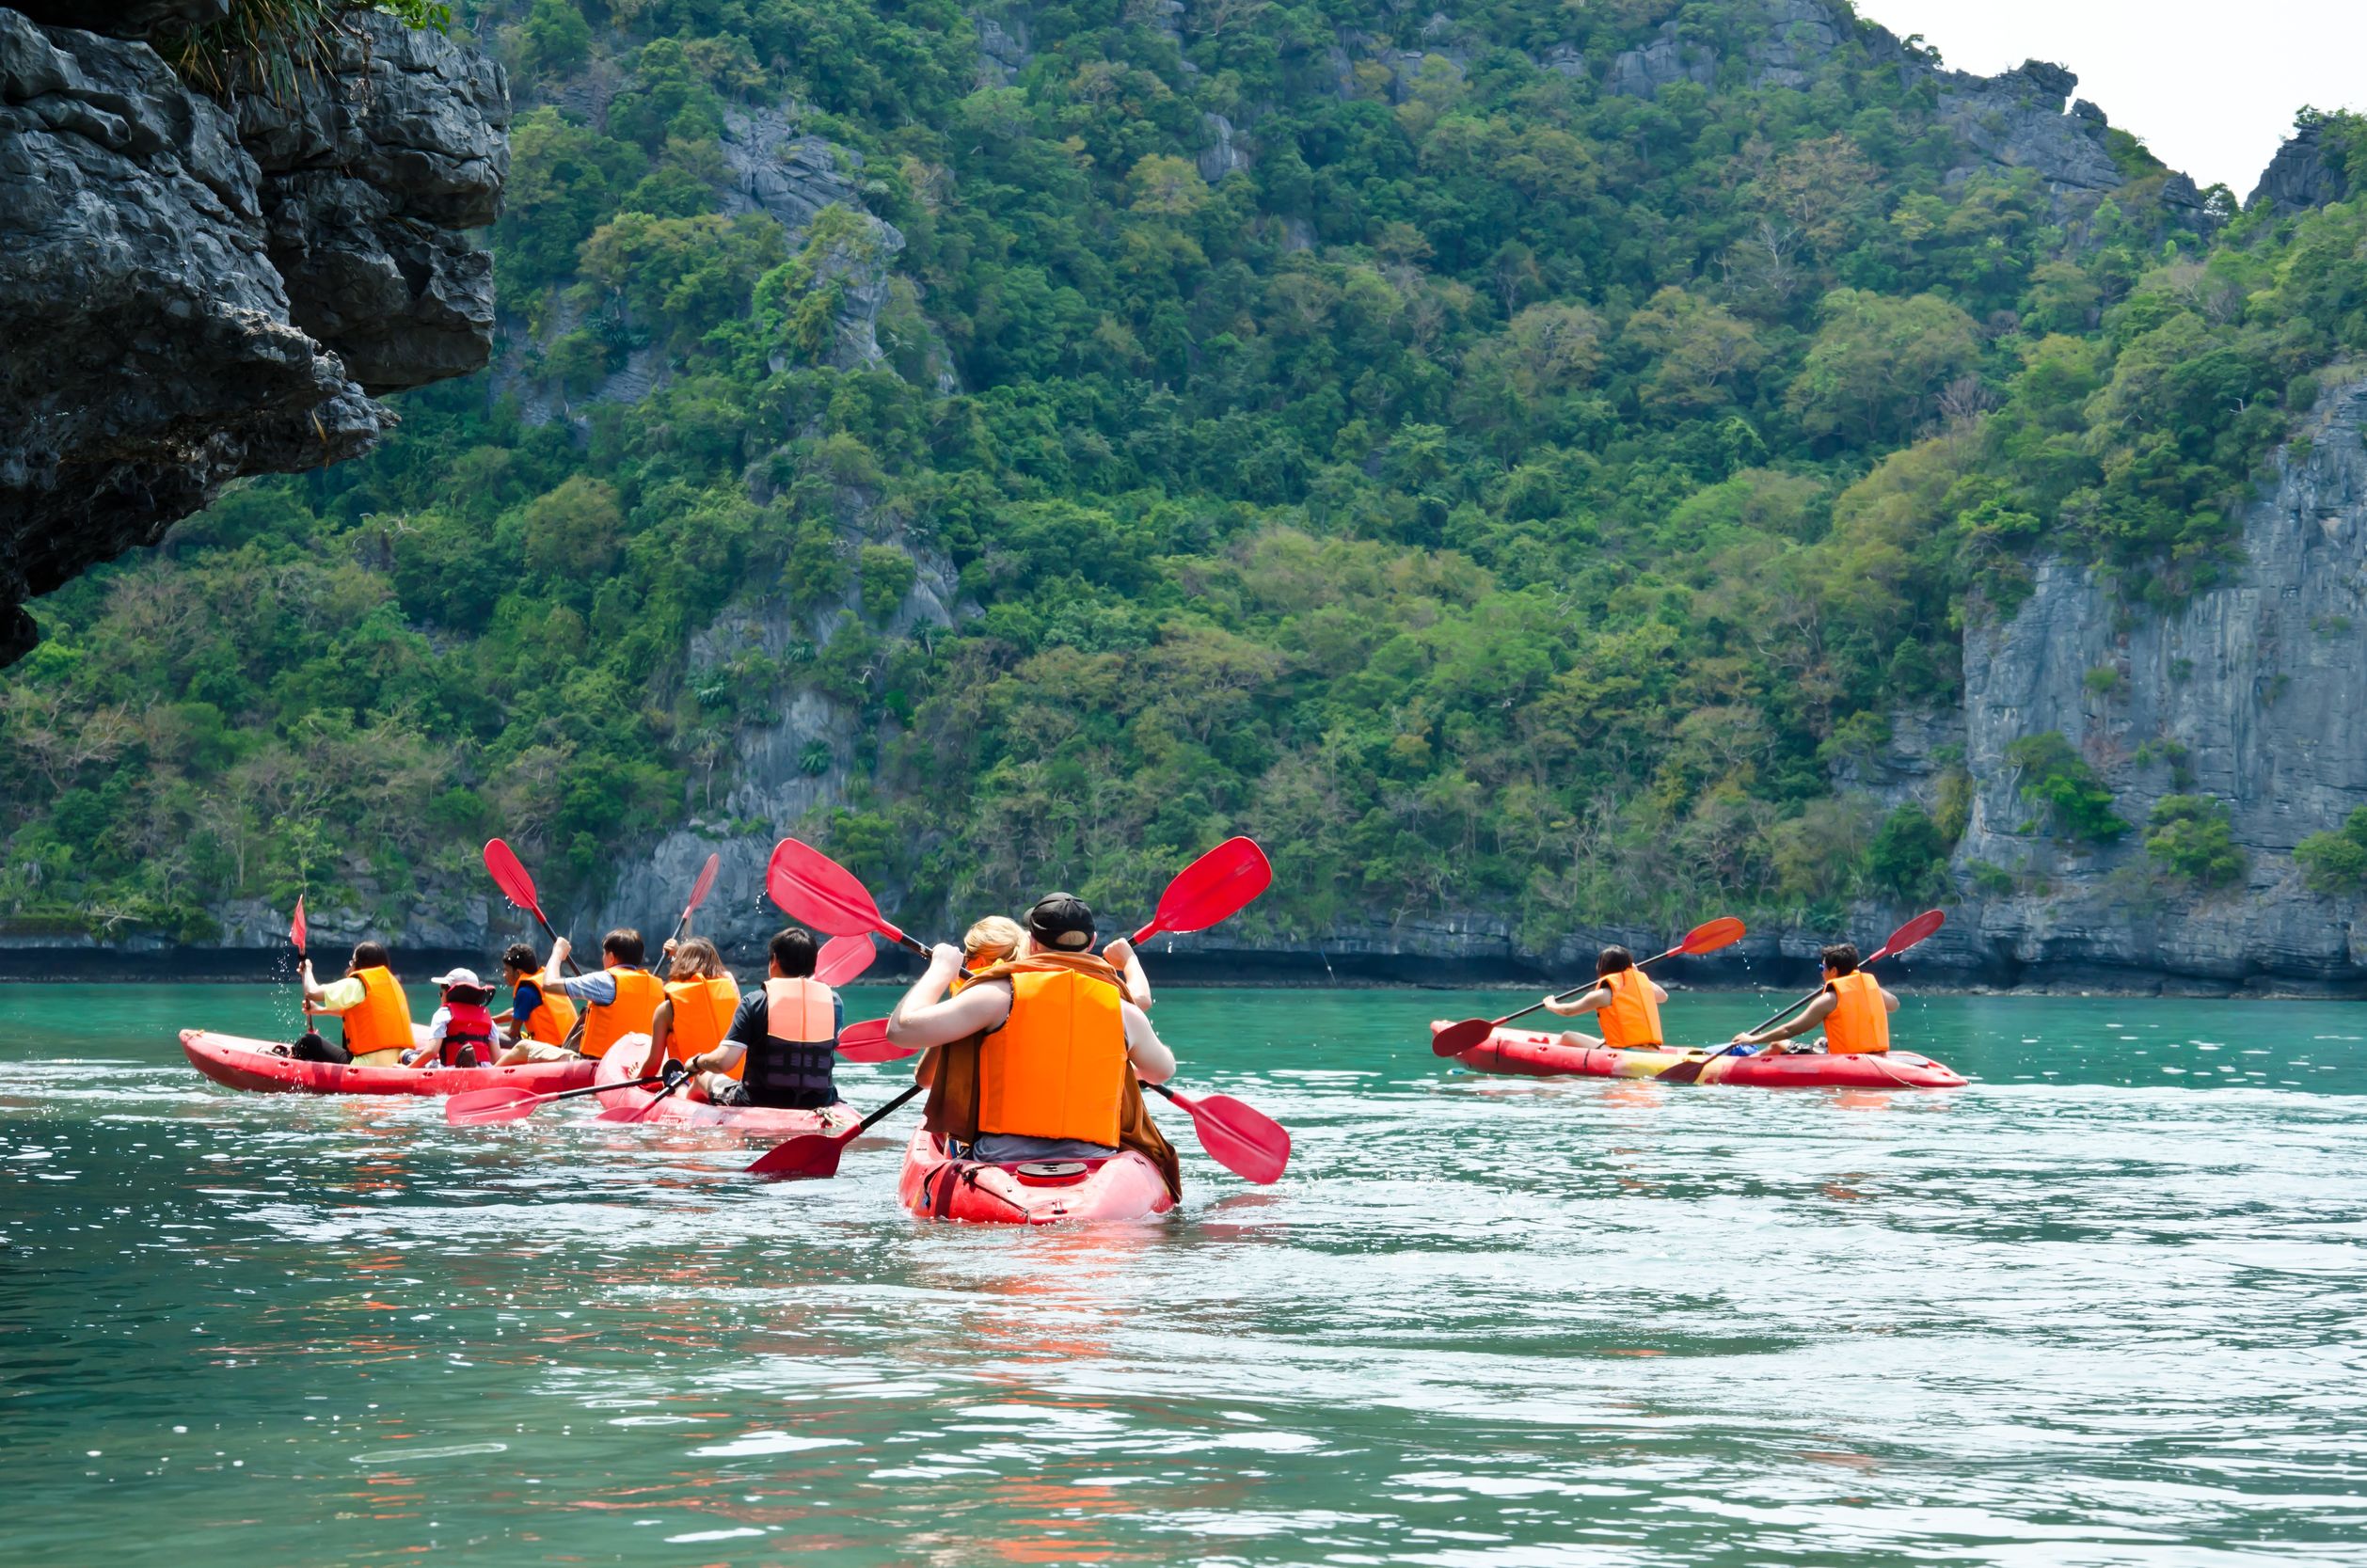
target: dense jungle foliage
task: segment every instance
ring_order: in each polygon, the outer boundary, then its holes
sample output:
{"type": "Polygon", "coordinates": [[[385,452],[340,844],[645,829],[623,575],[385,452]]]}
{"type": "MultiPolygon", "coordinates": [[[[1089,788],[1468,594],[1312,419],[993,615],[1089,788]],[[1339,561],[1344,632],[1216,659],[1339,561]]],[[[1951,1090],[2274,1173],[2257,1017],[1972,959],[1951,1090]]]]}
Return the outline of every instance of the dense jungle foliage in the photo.
{"type": "MultiPolygon", "coordinates": [[[[232,895],[399,912],[422,890],[471,879],[476,843],[506,832],[562,890],[594,891],[625,846],[692,819],[720,830],[742,737],[811,693],[845,721],[803,742],[802,767],[851,779],[847,802],[803,827],[866,875],[961,913],[1057,882],[1134,909],[1181,860],[1231,831],[1256,833],[1278,862],[1262,928],[1314,936],[1347,917],[1508,913],[1539,937],[1579,919],[1683,922],[1717,905],[1792,911],[1944,893],[1965,784],[1884,816],[1836,784],[1887,744],[1890,714],[1954,700],[1963,620],[2011,605],[2034,549],[2071,550],[2118,572],[2134,604],[2172,602],[2218,572],[2264,456],[2367,341],[2367,201],[2293,217],[2166,207],[2164,169],[2121,132],[2107,143],[2128,183],[2099,204],[2060,201],[2031,174],[1981,164],[1940,122],[1925,58],[1861,35],[1792,86],[1758,85],[1773,22],[1763,0],[1495,0],[1424,38],[1425,15],[1358,0],[1078,0],[988,12],[1032,51],[1009,87],[980,70],[978,24],[953,0],[524,0],[457,10],[509,64],[519,108],[506,216],[490,235],[507,325],[494,372],[400,398],[405,428],[368,462],[238,491],[169,539],[35,606],[46,640],[0,687],[8,844],[0,907],[21,918],[201,937],[232,895]],[[727,201],[726,116],[771,110],[861,157],[848,177],[905,248],[830,208],[802,235],[727,201]],[[1604,71],[1667,23],[1710,78],[1621,97],[1604,71]],[[977,610],[947,632],[897,612],[921,572],[949,562],[977,610]],[[802,628],[692,659],[691,640],[731,606],[802,628]],[[841,368],[846,325],[881,263],[880,363],[841,368]],[[1225,170],[1215,115],[1230,120],[1248,166],[1225,170]]],[[[2147,837],[2166,873],[2207,884],[2230,875],[2216,803],[2183,796],[2147,837]]],[[[2034,780],[2033,805],[2094,836],[2128,827],[2067,767],[2034,780]]],[[[2335,118],[2324,139],[2367,190],[2367,133],[2335,118]]]]}

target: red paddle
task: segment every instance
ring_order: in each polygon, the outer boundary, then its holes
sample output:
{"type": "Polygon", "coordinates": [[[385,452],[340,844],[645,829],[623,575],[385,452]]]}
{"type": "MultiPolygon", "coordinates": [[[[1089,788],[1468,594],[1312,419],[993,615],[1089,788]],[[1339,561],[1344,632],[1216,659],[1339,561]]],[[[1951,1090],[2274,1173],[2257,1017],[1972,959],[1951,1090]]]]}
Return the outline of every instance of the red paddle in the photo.
{"type": "Polygon", "coordinates": [[[294,906],[290,931],[290,939],[301,957],[305,956],[308,929],[304,907],[304,897],[300,895],[294,906]]]}
{"type": "MultiPolygon", "coordinates": [[[[1912,919],[1894,931],[1882,946],[1858,965],[1861,970],[1903,952],[1928,938],[1945,924],[1945,913],[1934,909],[1912,919]]],[[[1733,1043],[1698,1060],[1679,1063],[1655,1077],[1654,1081],[1685,1084],[1695,1083],[1708,1065],[1730,1053],[1737,1046],[1733,1043]]],[[[1743,1033],[1754,1034],[1771,1026],[1812,1001],[1825,990],[1820,985],[1743,1033]]]]}
{"type": "Polygon", "coordinates": [[[768,867],[767,891],[774,904],[813,928],[834,935],[862,935],[875,932],[926,958],[929,949],[887,920],[861,881],[827,855],[794,838],[785,838],[777,845],[768,867]]]}
{"type": "MultiPolygon", "coordinates": [[[[1434,1034],[1433,1052],[1441,1057],[1458,1055],[1485,1042],[1496,1028],[1539,1010],[1544,1005],[1541,1001],[1498,1020],[1469,1019],[1446,1026],[1434,1034]]],[[[1676,946],[1640,962],[1639,970],[1676,955],[1699,955],[1720,950],[1741,939],[1745,932],[1743,922],[1733,917],[1721,917],[1690,930],[1676,946]]],[[[1593,989],[1600,980],[1591,980],[1554,998],[1565,1002],[1593,989]]]]}
{"type": "Polygon", "coordinates": [[[1188,1113],[1205,1151],[1221,1165],[1257,1184],[1271,1184],[1284,1172],[1292,1148],[1289,1132],[1272,1118],[1230,1096],[1188,1097],[1158,1083],[1145,1085],[1188,1113]]]}
{"type": "Polygon", "coordinates": [[[837,936],[823,945],[818,955],[814,978],[822,984],[834,988],[850,982],[866,972],[874,960],[877,951],[867,933],[837,936]]]}
{"type": "Polygon", "coordinates": [[[720,865],[720,852],[712,852],[704,863],[694,881],[692,890],[678,920],[672,941],[678,942],[686,929],[692,914],[706,900],[715,881],[720,865]]]}
{"type": "MultiPolygon", "coordinates": [[[[485,844],[483,854],[485,866],[497,885],[513,905],[532,914],[545,932],[556,942],[558,935],[540,907],[533,881],[515,853],[502,838],[495,837],[485,844]]],[[[581,973],[570,956],[566,965],[571,973],[581,973]]]]}
{"type": "Polygon", "coordinates": [[[652,1077],[544,1093],[518,1086],[500,1086],[464,1092],[446,1099],[445,1115],[448,1124],[485,1124],[522,1119],[542,1104],[596,1094],[610,1089],[640,1086],[662,1083],[661,1077],[652,1077]]]}
{"type": "Polygon", "coordinates": [[[1137,947],[1157,933],[1189,934],[1215,926],[1255,900],[1272,882],[1271,865],[1261,847],[1249,838],[1235,836],[1201,855],[1170,881],[1157,907],[1153,919],[1133,935],[1132,943],[1137,947]]]}
{"type": "Polygon", "coordinates": [[[882,1019],[856,1022],[847,1027],[839,1036],[836,1048],[840,1055],[852,1062],[873,1063],[905,1059],[917,1053],[916,1049],[895,1046],[887,1040],[887,1022],[882,1019]]]}
{"type": "Polygon", "coordinates": [[[770,1180],[814,1179],[834,1177],[846,1147],[893,1112],[924,1091],[925,1085],[915,1083],[843,1134],[803,1134],[777,1145],[746,1168],[746,1174],[770,1180]]]}

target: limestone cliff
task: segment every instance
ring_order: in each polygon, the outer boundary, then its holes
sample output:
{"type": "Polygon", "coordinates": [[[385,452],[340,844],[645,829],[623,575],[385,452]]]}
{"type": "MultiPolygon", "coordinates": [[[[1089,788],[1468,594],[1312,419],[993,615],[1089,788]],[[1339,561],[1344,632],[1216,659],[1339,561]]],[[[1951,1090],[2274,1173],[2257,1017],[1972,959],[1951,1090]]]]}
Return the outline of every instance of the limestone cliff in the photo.
{"type": "Polygon", "coordinates": [[[131,547],[151,543],[240,475],[298,470],[357,456],[396,421],[376,395],[478,369],[491,345],[490,261],[462,235],[492,220],[506,166],[507,91],[500,72],[460,41],[360,11],[333,44],[333,67],[282,103],[250,93],[227,109],[176,76],[150,40],[221,14],[223,0],[155,0],[131,7],[33,0],[0,11],[0,663],[24,653],[36,635],[21,603],[131,547]]]}
{"type": "Polygon", "coordinates": [[[2355,985],[2367,981],[2367,957],[2354,948],[2348,911],[2307,892],[2291,857],[2294,845],[2367,801],[2367,384],[2332,390],[2278,460],[2274,479],[2246,515],[2240,566],[2168,616],[2132,608],[2099,573],[2060,561],[2039,565],[2032,594],[2009,616],[1971,625],[1965,642],[1964,744],[1976,788],[1970,827],[1957,854],[1960,869],[1980,862],[2011,872],[2026,885],[2011,895],[1970,900],[1939,948],[1951,964],[2006,978],[2030,968],[2060,980],[2153,975],[2210,987],[2355,985]],[[2015,737],[2060,731],[2102,774],[2123,818],[2141,825],[2156,801],[2170,792],[2209,794],[2230,804],[2236,839],[2252,856],[2248,881],[2222,894],[2197,895],[2157,884],[2135,832],[2100,849],[2057,844],[2033,818],[2005,750],[2015,737]]]}

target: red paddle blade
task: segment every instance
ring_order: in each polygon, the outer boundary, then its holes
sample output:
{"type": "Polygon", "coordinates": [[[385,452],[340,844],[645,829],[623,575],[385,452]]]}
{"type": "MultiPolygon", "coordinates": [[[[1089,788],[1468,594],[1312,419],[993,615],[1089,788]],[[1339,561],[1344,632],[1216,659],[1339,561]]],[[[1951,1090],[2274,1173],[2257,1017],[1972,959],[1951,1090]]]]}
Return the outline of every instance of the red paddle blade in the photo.
{"type": "Polygon", "coordinates": [[[449,1097],[444,1103],[445,1119],[451,1125],[468,1125],[512,1121],[530,1116],[542,1096],[536,1091],[520,1086],[498,1086],[465,1092],[449,1097]]]}
{"type": "Polygon", "coordinates": [[[1442,1057],[1456,1056],[1485,1042],[1492,1033],[1494,1026],[1492,1021],[1482,1019],[1469,1019],[1434,1030],[1433,1049],[1435,1053],[1442,1057]]]}
{"type": "Polygon", "coordinates": [[[1690,930],[1678,945],[1677,952],[1686,955],[1697,955],[1719,951],[1740,941],[1747,933],[1743,922],[1735,917],[1720,917],[1690,930]]]}
{"type": "Polygon", "coordinates": [[[864,974],[874,960],[877,952],[869,932],[834,937],[820,949],[814,977],[821,983],[834,988],[850,982],[864,974]]]}
{"type": "Polygon", "coordinates": [[[506,898],[519,909],[531,911],[538,911],[538,899],[532,879],[505,841],[498,836],[486,842],[483,854],[486,869],[506,898]]]}
{"type": "Polygon", "coordinates": [[[308,932],[303,896],[299,895],[294,906],[290,930],[290,941],[301,955],[306,948],[308,932]]]}
{"type": "Polygon", "coordinates": [[[699,872],[683,912],[683,918],[686,922],[690,915],[702,906],[710,893],[720,868],[720,852],[711,852],[699,872]]]}
{"type": "Polygon", "coordinates": [[[746,1174],[768,1180],[789,1180],[828,1178],[835,1175],[843,1153],[853,1133],[837,1136],[808,1134],[793,1138],[778,1145],[746,1167],[746,1174]]]}
{"type": "Polygon", "coordinates": [[[917,1053],[915,1049],[898,1046],[888,1042],[886,1020],[873,1020],[851,1024],[840,1033],[836,1048],[840,1055],[851,1062],[873,1063],[903,1059],[917,1053]]]}
{"type": "Polygon", "coordinates": [[[1220,923],[1257,898],[1271,884],[1272,871],[1266,856],[1255,842],[1246,837],[1233,837],[1200,856],[1172,880],[1159,902],[1153,920],[1134,936],[1137,943],[1161,931],[1179,934],[1200,931],[1220,923]]]}
{"type": "Polygon", "coordinates": [[[832,936],[878,932],[900,942],[904,933],[887,921],[862,882],[827,855],[794,838],[785,838],[777,845],[768,868],[767,888],[770,898],[790,916],[832,936]]]}
{"type": "Polygon", "coordinates": [[[1259,1111],[1230,1096],[1189,1097],[1170,1091],[1172,1101],[1190,1115],[1205,1151],[1221,1165],[1254,1183],[1270,1184],[1283,1175],[1292,1147],[1288,1131],[1259,1111]]]}
{"type": "Polygon", "coordinates": [[[1944,911],[1932,910],[1913,919],[1896,929],[1874,957],[1878,958],[1893,957],[1915,945],[1938,930],[1946,922],[1944,911]]]}

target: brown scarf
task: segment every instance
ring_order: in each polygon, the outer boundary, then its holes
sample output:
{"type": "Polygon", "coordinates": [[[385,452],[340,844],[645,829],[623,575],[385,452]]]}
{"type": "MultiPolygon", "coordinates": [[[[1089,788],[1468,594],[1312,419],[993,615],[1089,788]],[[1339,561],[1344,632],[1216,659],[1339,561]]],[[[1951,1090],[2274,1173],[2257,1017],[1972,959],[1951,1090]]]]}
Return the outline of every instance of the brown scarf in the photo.
{"type": "MultiPolygon", "coordinates": [[[[925,1053],[916,1070],[916,1078],[929,1086],[923,1122],[931,1133],[969,1143],[977,1140],[979,1108],[979,1052],[986,1036],[983,1032],[925,1053]]],[[[1120,1146],[1141,1153],[1157,1166],[1171,1194],[1182,1196],[1180,1159],[1151,1118],[1138,1080],[1130,1070],[1124,1078],[1120,1114],[1120,1146]]],[[[970,976],[966,985],[1025,974],[1071,972],[1085,974],[1116,986],[1130,1002],[1122,975],[1099,956],[1039,953],[990,966],[970,976]]]]}

